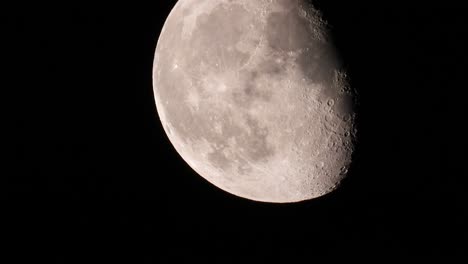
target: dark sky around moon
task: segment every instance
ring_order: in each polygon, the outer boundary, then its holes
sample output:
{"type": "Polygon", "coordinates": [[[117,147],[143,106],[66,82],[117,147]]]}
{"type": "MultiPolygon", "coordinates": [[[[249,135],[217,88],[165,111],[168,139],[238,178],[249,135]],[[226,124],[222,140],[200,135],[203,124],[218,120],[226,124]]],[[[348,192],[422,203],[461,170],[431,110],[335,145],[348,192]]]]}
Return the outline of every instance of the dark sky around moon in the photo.
{"type": "Polygon", "coordinates": [[[1,177],[0,196],[6,206],[2,214],[10,247],[15,249],[47,244],[47,249],[40,253],[64,263],[81,258],[85,260],[97,253],[104,259],[150,261],[188,259],[216,254],[232,259],[284,260],[290,262],[304,258],[309,260],[318,253],[405,255],[409,253],[430,254],[444,253],[463,254],[468,241],[466,198],[467,182],[465,123],[467,119],[466,87],[468,54],[466,9],[442,4],[407,5],[329,1],[315,3],[332,26],[332,33],[360,97],[359,116],[359,143],[355,162],[345,183],[332,195],[293,205],[260,204],[231,196],[204,182],[179,157],[168,141],[156,117],[151,80],[153,58],[157,37],[174,1],[153,1],[152,5],[81,6],[77,5],[13,7],[2,17],[4,62],[9,66],[5,81],[7,122],[3,126],[8,134],[5,150],[9,157],[1,177]]]}

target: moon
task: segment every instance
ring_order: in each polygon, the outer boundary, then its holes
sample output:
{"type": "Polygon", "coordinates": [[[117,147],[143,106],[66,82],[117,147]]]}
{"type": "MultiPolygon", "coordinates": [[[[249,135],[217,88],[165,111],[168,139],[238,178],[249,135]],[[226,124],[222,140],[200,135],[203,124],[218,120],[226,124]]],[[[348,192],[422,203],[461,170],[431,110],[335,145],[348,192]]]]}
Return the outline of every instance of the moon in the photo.
{"type": "Polygon", "coordinates": [[[163,27],[157,43],[153,68],[153,86],[156,106],[160,121],[171,143],[179,154],[200,176],[221,189],[237,196],[257,201],[280,203],[296,202],[320,197],[336,189],[345,177],[352,160],[356,134],[354,105],[356,94],[349,84],[348,77],[329,34],[328,25],[321,13],[307,0],[179,0],[170,13],[163,27]]]}

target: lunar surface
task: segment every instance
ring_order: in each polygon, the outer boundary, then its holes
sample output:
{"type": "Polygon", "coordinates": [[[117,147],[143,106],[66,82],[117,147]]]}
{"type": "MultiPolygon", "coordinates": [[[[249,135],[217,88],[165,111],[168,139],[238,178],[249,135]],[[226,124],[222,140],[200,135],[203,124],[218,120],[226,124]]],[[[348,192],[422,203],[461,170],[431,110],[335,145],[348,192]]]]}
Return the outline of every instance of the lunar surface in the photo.
{"type": "Polygon", "coordinates": [[[256,201],[284,203],[312,199],[328,193],[335,189],[346,175],[354,148],[355,126],[355,115],[353,105],[355,94],[348,84],[347,77],[328,32],[328,26],[322,15],[308,0],[179,0],[167,18],[159,38],[154,58],[153,79],[154,93],[158,114],[167,136],[179,154],[197,173],[216,186],[232,194],[256,201]]]}

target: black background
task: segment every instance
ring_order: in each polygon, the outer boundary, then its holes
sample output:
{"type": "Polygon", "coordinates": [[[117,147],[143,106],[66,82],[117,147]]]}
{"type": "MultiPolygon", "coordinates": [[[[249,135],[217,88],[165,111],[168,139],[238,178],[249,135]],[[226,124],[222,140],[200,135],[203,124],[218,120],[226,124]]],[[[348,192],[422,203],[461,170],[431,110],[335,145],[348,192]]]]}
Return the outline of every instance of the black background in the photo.
{"type": "Polygon", "coordinates": [[[332,33],[350,74],[353,86],[360,93],[359,116],[359,143],[350,175],[339,190],[322,198],[294,204],[272,204],[255,202],[230,195],[208,183],[194,173],[175,151],[165,135],[157,116],[152,89],[152,65],[157,39],[166,17],[176,1],[158,1],[145,5],[129,4],[91,5],[77,4],[18,6],[2,11],[4,58],[7,68],[3,86],[7,118],[4,126],[7,156],[6,171],[0,182],[3,207],[3,238],[17,259],[46,257],[52,263],[79,262],[98,259],[106,262],[165,263],[193,262],[213,257],[221,263],[233,263],[278,261],[292,263],[311,261],[319,254],[331,257],[417,255],[463,255],[467,250],[467,220],[466,189],[467,164],[465,123],[467,119],[466,87],[467,51],[467,10],[460,6],[444,4],[407,4],[330,1],[315,1],[332,27],[332,33]]]}

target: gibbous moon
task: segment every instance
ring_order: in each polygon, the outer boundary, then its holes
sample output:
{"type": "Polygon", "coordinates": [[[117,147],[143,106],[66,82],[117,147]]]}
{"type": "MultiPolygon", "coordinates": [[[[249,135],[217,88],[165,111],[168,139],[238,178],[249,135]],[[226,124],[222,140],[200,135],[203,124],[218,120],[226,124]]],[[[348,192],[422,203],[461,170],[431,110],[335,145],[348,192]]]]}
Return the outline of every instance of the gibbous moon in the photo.
{"type": "Polygon", "coordinates": [[[158,41],[154,59],[153,78],[154,93],[158,114],[167,136],[179,154],[197,173],[216,186],[234,195],[257,201],[282,203],[306,200],[324,195],[335,189],[346,175],[354,148],[355,126],[355,115],[353,105],[355,94],[348,84],[347,77],[327,30],[327,24],[322,15],[308,0],[179,0],[166,20],[158,41]]]}

